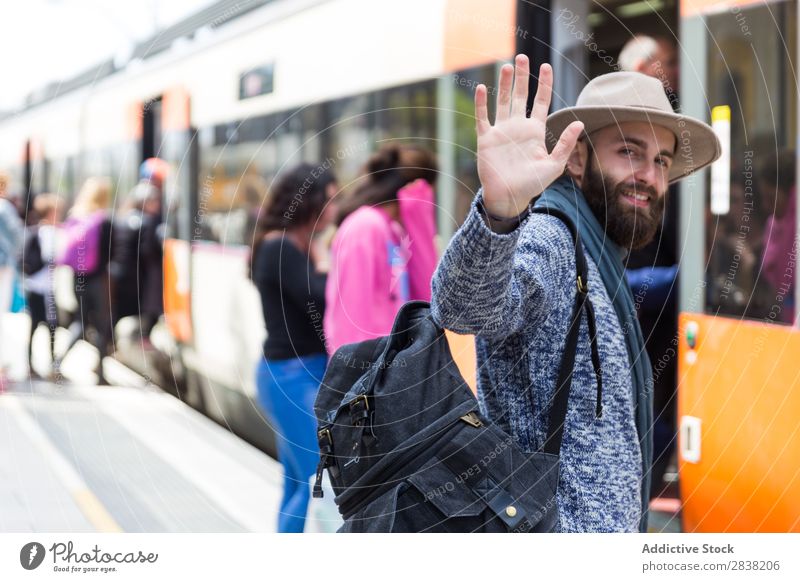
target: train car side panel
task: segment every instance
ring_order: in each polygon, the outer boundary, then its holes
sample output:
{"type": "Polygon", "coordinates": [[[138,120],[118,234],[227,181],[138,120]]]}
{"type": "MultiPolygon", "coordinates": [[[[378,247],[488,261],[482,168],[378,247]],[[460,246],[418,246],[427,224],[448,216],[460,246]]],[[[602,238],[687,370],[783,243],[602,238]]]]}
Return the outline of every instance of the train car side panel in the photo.
{"type": "Polygon", "coordinates": [[[797,329],[715,316],[683,313],[680,318],[678,413],[679,424],[680,476],[685,532],[800,532],[800,424],[796,415],[800,407],[800,368],[792,355],[800,352],[800,333],[797,329]]]}

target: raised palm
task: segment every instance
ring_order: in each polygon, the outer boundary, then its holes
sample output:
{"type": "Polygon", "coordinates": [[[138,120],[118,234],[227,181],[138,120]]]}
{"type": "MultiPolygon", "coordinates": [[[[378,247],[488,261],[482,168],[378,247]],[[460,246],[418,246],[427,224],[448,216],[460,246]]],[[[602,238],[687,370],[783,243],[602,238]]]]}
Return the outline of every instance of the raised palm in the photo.
{"type": "Polygon", "coordinates": [[[583,128],[582,122],[573,122],[564,130],[552,152],[548,152],[546,141],[546,122],[552,94],[552,69],[548,63],[541,66],[537,91],[530,117],[526,115],[528,91],[529,61],[525,55],[516,55],[515,66],[505,65],[501,68],[495,125],[489,124],[487,108],[487,89],[483,84],[477,87],[475,97],[477,128],[477,149],[478,171],[483,190],[484,206],[490,214],[500,217],[512,217],[520,214],[533,198],[537,196],[561,174],[583,128]],[[512,80],[516,79],[512,95],[512,80]]]}

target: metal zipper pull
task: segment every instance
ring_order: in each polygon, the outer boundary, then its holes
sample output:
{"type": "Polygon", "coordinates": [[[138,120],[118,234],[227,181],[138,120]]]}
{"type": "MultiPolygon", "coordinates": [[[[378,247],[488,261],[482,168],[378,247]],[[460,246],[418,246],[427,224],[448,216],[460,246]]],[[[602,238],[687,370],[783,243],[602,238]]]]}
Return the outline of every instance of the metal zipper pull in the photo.
{"type": "Polygon", "coordinates": [[[471,426],[476,427],[474,428],[482,427],[483,423],[474,411],[472,411],[460,417],[460,419],[471,426]]]}

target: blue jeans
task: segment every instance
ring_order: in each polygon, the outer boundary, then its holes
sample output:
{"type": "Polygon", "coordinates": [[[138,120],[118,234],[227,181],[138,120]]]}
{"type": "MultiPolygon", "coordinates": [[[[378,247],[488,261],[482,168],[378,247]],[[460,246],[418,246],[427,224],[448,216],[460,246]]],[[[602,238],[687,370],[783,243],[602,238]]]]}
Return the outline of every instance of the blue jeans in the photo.
{"type": "Polygon", "coordinates": [[[313,406],[327,363],[327,355],[319,354],[284,360],[261,360],[257,370],[258,401],[275,430],[279,460],[284,467],[284,488],[278,521],[278,532],[303,532],[310,495],[309,479],[315,472],[319,457],[318,445],[316,437],[317,422],[314,413],[313,406]]]}

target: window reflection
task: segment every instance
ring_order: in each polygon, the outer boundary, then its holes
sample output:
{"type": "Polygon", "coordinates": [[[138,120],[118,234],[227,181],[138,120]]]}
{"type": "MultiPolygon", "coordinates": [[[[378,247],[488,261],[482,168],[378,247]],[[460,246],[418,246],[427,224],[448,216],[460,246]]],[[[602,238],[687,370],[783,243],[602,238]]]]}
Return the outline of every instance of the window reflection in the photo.
{"type": "Polygon", "coordinates": [[[195,230],[199,239],[232,244],[250,244],[254,220],[263,204],[271,181],[282,168],[304,161],[322,163],[330,159],[340,184],[346,188],[359,174],[369,154],[387,140],[413,139],[435,149],[436,121],[436,97],[434,80],[309,106],[302,109],[263,116],[201,130],[199,190],[200,223],[195,230]]]}
{"type": "Polygon", "coordinates": [[[707,308],[709,312],[779,323],[792,323],[794,316],[794,296],[796,196],[795,171],[796,152],[792,149],[796,140],[797,90],[791,80],[795,78],[796,30],[797,9],[795,4],[786,2],[742,10],[739,19],[726,12],[709,17],[709,56],[708,97],[710,106],[727,105],[731,107],[731,140],[730,211],[723,215],[706,214],[707,308]],[[743,18],[748,23],[750,34],[745,34],[740,25],[743,18]],[[783,36],[775,34],[775,21],[780,22],[783,36]]]}

